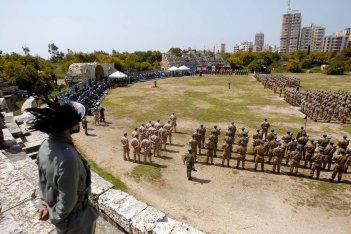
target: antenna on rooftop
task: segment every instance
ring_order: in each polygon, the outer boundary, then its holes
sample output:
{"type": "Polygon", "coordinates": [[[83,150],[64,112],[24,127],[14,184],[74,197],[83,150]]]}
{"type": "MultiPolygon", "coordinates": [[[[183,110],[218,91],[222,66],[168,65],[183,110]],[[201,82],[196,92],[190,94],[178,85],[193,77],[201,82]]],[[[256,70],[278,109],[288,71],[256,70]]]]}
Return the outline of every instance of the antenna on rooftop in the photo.
{"type": "Polygon", "coordinates": [[[288,0],[288,7],[287,11],[290,12],[291,12],[291,0],[288,0]]]}

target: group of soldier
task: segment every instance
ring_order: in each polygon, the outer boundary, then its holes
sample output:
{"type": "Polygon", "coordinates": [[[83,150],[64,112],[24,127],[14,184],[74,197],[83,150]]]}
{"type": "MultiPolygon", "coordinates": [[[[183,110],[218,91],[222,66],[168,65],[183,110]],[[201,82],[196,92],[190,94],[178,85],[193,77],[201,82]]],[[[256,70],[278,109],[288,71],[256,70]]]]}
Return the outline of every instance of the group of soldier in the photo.
{"type": "MultiPolygon", "coordinates": [[[[316,179],[319,179],[322,170],[330,170],[333,163],[334,165],[333,172],[330,180],[333,181],[337,175],[340,183],[343,172],[346,172],[351,158],[351,149],[348,149],[349,144],[349,140],[346,135],[336,144],[325,133],[321,138],[316,141],[312,138],[308,136],[304,127],[297,133],[296,137],[289,131],[279,139],[277,134],[272,128],[270,124],[266,118],[262,123],[260,128],[252,137],[254,164],[254,170],[257,170],[259,165],[264,172],[264,165],[268,163],[273,165],[272,173],[280,173],[282,163],[289,167],[289,174],[294,175],[298,175],[298,169],[302,167],[310,169],[310,176],[312,179],[316,173],[316,179]]],[[[232,153],[237,153],[236,162],[237,169],[241,165],[242,169],[245,169],[245,164],[249,139],[248,130],[243,127],[237,133],[237,128],[233,121],[228,127],[224,137],[224,142],[222,146],[222,161],[221,165],[224,166],[225,161],[228,168],[230,165],[230,159],[232,159],[232,153]],[[233,147],[236,141],[237,146],[235,151],[233,147]]],[[[193,134],[189,142],[190,150],[187,155],[192,154],[194,158],[194,163],[197,162],[198,155],[201,155],[201,150],[207,149],[205,163],[209,164],[213,164],[213,159],[217,156],[219,148],[218,145],[218,140],[221,130],[215,125],[211,131],[207,142],[205,141],[206,129],[202,124],[193,134]]],[[[191,178],[191,171],[194,165],[192,164],[187,168],[188,178],[191,178]]],[[[187,160],[192,157],[186,156],[187,160]]]]}
{"type": "Polygon", "coordinates": [[[283,94],[286,89],[291,88],[299,89],[301,80],[299,78],[293,77],[288,77],[284,75],[280,75],[262,74],[255,74],[255,77],[257,81],[263,84],[264,88],[267,88],[272,90],[276,93],[280,93],[280,97],[283,94]]]}
{"type": "Polygon", "coordinates": [[[338,91],[298,91],[289,89],[285,91],[285,100],[292,105],[301,107],[301,112],[315,121],[322,121],[329,122],[334,121],[343,123],[347,123],[351,117],[351,94],[345,91],[340,90],[338,91]]]}
{"type": "Polygon", "coordinates": [[[318,90],[312,91],[300,90],[300,79],[293,77],[288,77],[284,75],[255,74],[255,78],[264,85],[265,88],[268,88],[279,94],[284,96],[285,101],[294,106],[297,106],[301,108],[301,112],[315,121],[335,122],[346,123],[351,120],[351,93],[342,90],[334,91],[324,91],[318,90]]]}
{"type": "MultiPolygon", "coordinates": [[[[133,130],[131,134],[132,140],[131,138],[130,144],[133,149],[133,162],[141,162],[140,158],[140,154],[143,153],[144,159],[144,163],[148,163],[146,162],[152,163],[152,155],[155,157],[160,157],[160,153],[161,149],[166,150],[167,141],[172,145],[172,133],[176,132],[177,120],[175,113],[172,113],[170,116],[166,124],[162,124],[160,120],[154,121],[150,121],[146,124],[142,124],[138,127],[133,130]]],[[[130,156],[130,152],[128,134],[124,133],[123,137],[121,139],[123,150],[123,156],[124,160],[131,160],[130,156]]]]}

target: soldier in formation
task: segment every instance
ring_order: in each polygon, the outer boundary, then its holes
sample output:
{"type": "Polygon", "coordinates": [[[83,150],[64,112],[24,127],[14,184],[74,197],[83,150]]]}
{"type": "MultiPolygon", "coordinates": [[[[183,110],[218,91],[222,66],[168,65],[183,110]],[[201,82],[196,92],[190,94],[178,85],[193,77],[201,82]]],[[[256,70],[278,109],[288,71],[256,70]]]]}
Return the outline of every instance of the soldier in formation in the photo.
{"type": "Polygon", "coordinates": [[[121,141],[123,149],[123,156],[124,160],[130,160],[129,153],[130,152],[129,145],[129,141],[127,137],[127,133],[124,133],[123,138],[122,136],[121,141]]]}
{"type": "Polygon", "coordinates": [[[194,169],[195,161],[195,157],[193,153],[192,149],[189,149],[187,154],[185,156],[183,162],[186,166],[187,170],[187,176],[188,180],[192,180],[192,176],[191,175],[192,171],[196,171],[195,167],[194,169]]]}

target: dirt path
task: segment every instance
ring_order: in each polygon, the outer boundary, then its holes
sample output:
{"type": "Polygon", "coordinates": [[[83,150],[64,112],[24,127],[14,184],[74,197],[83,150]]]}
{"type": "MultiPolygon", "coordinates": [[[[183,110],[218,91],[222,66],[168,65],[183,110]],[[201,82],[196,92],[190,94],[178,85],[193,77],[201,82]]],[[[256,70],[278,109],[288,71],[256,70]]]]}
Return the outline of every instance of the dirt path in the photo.
{"type": "MultiPolygon", "coordinates": [[[[165,212],[171,217],[184,221],[203,231],[210,233],[283,233],[351,233],[350,215],[351,199],[350,185],[341,184],[331,184],[327,182],[318,182],[304,178],[290,177],[286,175],[273,175],[267,171],[272,169],[270,164],[266,166],[266,173],[220,167],[219,165],[211,166],[200,164],[196,165],[198,172],[194,173],[195,181],[186,181],[185,168],[180,158],[185,151],[189,136],[184,134],[174,134],[174,145],[168,147],[169,152],[162,151],[163,159],[155,158],[154,161],[162,167],[162,181],[150,181],[142,180],[138,183],[128,175],[136,164],[124,161],[121,153],[120,138],[125,130],[129,133],[131,129],[123,129],[128,119],[120,119],[107,113],[107,120],[111,122],[109,126],[92,126],[91,136],[86,136],[82,133],[76,135],[75,140],[82,150],[101,167],[122,179],[127,185],[129,193],[165,212]]],[[[179,120],[179,131],[186,131],[191,127],[195,128],[196,123],[179,120]]],[[[330,176],[330,172],[324,172],[321,176],[325,178],[330,176]]],[[[248,163],[246,168],[253,168],[252,163],[248,163]]],[[[221,159],[216,159],[214,163],[219,164],[221,159]]],[[[230,165],[234,165],[235,161],[233,159],[230,165]]],[[[285,173],[289,168],[283,167],[285,173]]],[[[351,176],[347,175],[346,179],[350,180],[351,176]]]]}

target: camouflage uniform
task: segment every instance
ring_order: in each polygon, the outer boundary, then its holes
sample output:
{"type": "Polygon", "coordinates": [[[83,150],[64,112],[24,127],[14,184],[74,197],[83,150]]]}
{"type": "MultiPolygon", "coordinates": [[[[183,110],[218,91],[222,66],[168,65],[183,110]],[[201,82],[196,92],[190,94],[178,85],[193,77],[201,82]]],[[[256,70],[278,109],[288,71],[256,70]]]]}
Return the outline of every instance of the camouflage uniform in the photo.
{"type": "Polygon", "coordinates": [[[121,141],[123,149],[123,156],[124,160],[130,160],[129,153],[130,151],[129,146],[129,142],[127,136],[127,134],[123,134],[125,135],[121,138],[121,141]]]}
{"type": "Polygon", "coordinates": [[[335,161],[335,164],[331,179],[333,182],[337,174],[338,177],[338,182],[340,182],[342,178],[342,175],[344,171],[345,166],[347,162],[347,158],[346,153],[344,149],[340,149],[339,153],[333,157],[333,161],[335,161]]]}
{"type": "Polygon", "coordinates": [[[137,137],[136,135],[133,139],[132,137],[131,144],[132,148],[133,146],[133,161],[136,162],[136,158],[138,158],[138,162],[140,163],[140,153],[141,149],[140,146],[140,142],[137,137]]]}

